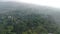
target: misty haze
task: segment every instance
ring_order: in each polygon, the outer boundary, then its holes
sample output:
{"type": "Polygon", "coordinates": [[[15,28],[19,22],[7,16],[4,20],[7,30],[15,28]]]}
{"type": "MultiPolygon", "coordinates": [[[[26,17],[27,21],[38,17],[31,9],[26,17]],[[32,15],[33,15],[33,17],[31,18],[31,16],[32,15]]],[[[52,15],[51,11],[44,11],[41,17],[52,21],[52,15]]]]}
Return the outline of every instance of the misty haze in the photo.
{"type": "Polygon", "coordinates": [[[0,34],[60,34],[60,8],[50,7],[52,6],[41,5],[30,3],[16,2],[14,2],[18,0],[13,1],[11,0],[12,1],[8,0],[0,0],[0,34]]]}

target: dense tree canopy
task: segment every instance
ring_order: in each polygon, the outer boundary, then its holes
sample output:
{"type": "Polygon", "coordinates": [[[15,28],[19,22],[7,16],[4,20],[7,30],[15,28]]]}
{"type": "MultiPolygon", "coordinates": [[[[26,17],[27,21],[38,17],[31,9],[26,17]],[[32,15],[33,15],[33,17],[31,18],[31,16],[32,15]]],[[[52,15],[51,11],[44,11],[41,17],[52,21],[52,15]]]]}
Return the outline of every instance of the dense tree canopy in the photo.
{"type": "Polygon", "coordinates": [[[0,18],[0,34],[44,34],[53,33],[57,31],[57,29],[54,19],[53,20],[52,16],[48,15],[45,15],[33,13],[29,14],[23,13],[24,12],[19,13],[19,11],[15,11],[14,13],[10,13],[10,12],[6,14],[0,14],[1,15],[0,18]]]}

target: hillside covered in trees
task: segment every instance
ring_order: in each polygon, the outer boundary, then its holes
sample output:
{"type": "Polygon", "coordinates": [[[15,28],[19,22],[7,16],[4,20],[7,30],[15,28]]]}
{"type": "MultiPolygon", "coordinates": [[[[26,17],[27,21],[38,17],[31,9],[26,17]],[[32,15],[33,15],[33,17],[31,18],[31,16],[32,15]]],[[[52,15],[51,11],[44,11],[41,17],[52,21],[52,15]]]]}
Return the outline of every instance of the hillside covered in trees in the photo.
{"type": "Polygon", "coordinates": [[[31,12],[33,13],[27,14],[27,11],[26,13],[21,11],[12,11],[14,12],[9,12],[6,14],[0,14],[0,23],[1,21],[0,25],[1,29],[0,27],[0,34],[45,34],[52,33],[56,33],[57,29],[57,27],[53,18],[51,17],[53,16],[47,15],[38,14],[31,12]]]}
{"type": "Polygon", "coordinates": [[[0,4],[0,6],[1,8],[0,8],[0,34],[48,34],[48,33],[53,33],[53,34],[60,34],[60,29],[58,27],[55,20],[53,16],[51,16],[51,14],[50,15],[49,14],[47,15],[46,12],[44,13],[44,11],[48,11],[49,10],[49,11],[54,11],[54,10],[52,10],[52,8],[47,8],[46,6],[45,8],[42,7],[39,7],[39,6],[37,7],[35,5],[28,5],[28,4],[24,4],[22,3],[22,4],[21,3],[19,4],[19,3],[12,3],[12,2],[0,2],[0,3],[2,3],[2,4],[0,4]],[[42,11],[40,12],[40,10],[42,11]],[[13,5],[13,4],[15,4],[13,5]],[[39,9],[37,10],[37,9],[39,9]],[[11,4],[11,5],[10,4],[11,4]],[[20,5],[21,4],[21,5],[20,5]],[[42,8],[42,9],[41,8],[42,8]],[[45,8],[46,8],[46,9],[45,8]],[[42,10],[43,9],[43,10],[42,10]],[[44,14],[43,13],[44,13],[44,14]]]}

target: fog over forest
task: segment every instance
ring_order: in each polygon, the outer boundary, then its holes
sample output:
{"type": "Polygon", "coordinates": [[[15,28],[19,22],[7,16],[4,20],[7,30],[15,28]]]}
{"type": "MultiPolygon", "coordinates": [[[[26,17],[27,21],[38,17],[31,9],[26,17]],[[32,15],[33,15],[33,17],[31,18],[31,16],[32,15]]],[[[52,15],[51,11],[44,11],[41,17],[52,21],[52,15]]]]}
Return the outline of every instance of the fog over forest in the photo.
{"type": "Polygon", "coordinates": [[[60,13],[60,9],[56,8],[49,7],[45,6],[41,6],[33,4],[22,3],[14,2],[0,2],[0,13],[6,13],[11,11],[20,10],[27,11],[25,10],[30,10],[30,12],[39,13],[47,15],[51,15],[57,22],[59,25],[60,19],[60,15],[59,17],[60,13]]]}
{"type": "Polygon", "coordinates": [[[60,9],[59,8],[55,8],[46,6],[41,6],[33,4],[22,3],[14,2],[0,2],[0,25],[1,29],[0,27],[0,33],[3,34],[25,34],[23,33],[28,34],[30,33],[31,34],[40,34],[38,33],[45,34],[50,33],[59,34],[60,32],[60,9]],[[41,21],[42,21],[42,22],[41,23],[41,21]],[[56,31],[57,31],[57,32],[56,33],[56,31]],[[27,32],[28,32],[29,33],[27,33],[27,32]]]}

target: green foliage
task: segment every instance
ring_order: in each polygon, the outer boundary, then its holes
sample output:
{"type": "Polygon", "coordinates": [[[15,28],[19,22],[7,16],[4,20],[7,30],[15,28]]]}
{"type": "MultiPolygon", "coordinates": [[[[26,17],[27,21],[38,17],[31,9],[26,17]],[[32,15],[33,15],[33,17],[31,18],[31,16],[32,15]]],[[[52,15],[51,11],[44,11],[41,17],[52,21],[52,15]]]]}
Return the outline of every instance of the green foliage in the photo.
{"type": "Polygon", "coordinates": [[[35,13],[31,13],[31,14],[24,14],[24,13],[20,14],[18,12],[20,11],[18,11],[17,13],[10,14],[6,15],[5,16],[3,15],[3,16],[2,15],[0,19],[1,19],[2,23],[0,23],[0,34],[48,34],[49,32],[52,32],[52,33],[56,31],[56,27],[55,24],[54,24],[55,22],[52,21],[50,20],[53,20],[53,19],[51,19],[51,16],[47,16],[47,15],[45,16],[45,15],[35,14],[35,13]],[[22,15],[23,14],[23,15],[22,15]],[[46,16],[47,16],[47,17],[46,16]],[[3,17],[3,18],[2,18],[3,17]],[[50,19],[49,19],[50,18],[50,19]]]}

